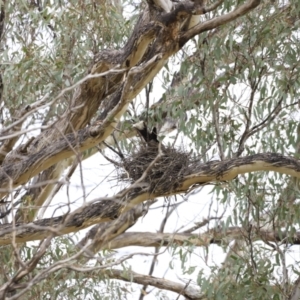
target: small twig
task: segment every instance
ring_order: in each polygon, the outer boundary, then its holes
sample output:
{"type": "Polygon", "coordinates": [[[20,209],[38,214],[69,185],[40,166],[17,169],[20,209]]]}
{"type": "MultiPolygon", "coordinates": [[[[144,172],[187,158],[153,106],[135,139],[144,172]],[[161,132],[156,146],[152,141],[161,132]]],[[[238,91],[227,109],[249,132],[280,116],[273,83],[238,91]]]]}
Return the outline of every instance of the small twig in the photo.
{"type": "MultiPolygon", "coordinates": [[[[109,145],[104,141],[103,144],[112,151],[116,154],[123,160],[124,160],[124,157],[122,153],[117,151],[112,147],[109,145]]],[[[99,146],[97,146],[97,148],[101,154],[103,154],[102,151],[103,153],[102,148],[101,150],[99,146]]]]}
{"type": "Polygon", "coordinates": [[[191,278],[186,284],[184,288],[181,290],[176,299],[177,300],[179,300],[179,298],[182,294],[187,288],[191,282],[191,278]]]}
{"type": "Polygon", "coordinates": [[[219,151],[220,159],[223,161],[225,158],[224,152],[221,139],[221,134],[219,126],[219,116],[218,103],[215,103],[215,105],[213,105],[212,111],[214,124],[215,126],[217,144],[219,151]]]}
{"type": "MultiPolygon", "coordinates": [[[[145,89],[146,97],[146,118],[145,122],[148,127],[149,113],[149,109],[150,95],[153,83],[153,81],[151,81],[150,83],[149,81],[148,87],[147,85],[145,89]]],[[[147,141],[149,137],[148,136],[149,132],[147,130],[147,141]]]]}
{"type": "Polygon", "coordinates": [[[124,161],[124,159],[125,159],[123,154],[120,148],[117,140],[115,136],[115,132],[113,132],[112,135],[114,142],[119,152],[118,152],[121,159],[124,161]]]}
{"type": "Polygon", "coordinates": [[[103,157],[107,160],[114,165],[119,166],[117,167],[122,167],[122,164],[118,163],[118,162],[111,159],[104,154],[99,147],[98,145],[97,148],[103,157]]]}
{"type": "Polygon", "coordinates": [[[212,220],[218,220],[222,219],[222,218],[224,214],[224,213],[219,217],[210,217],[205,219],[201,222],[196,222],[194,226],[188,229],[181,232],[182,233],[184,234],[191,233],[196,230],[200,228],[205,226],[206,225],[212,220]]]}
{"type": "Polygon", "coordinates": [[[204,7],[204,13],[210,12],[214,10],[224,2],[224,0],[220,0],[207,7],[204,7]]]}
{"type": "MultiPolygon", "coordinates": [[[[163,233],[167,221],[169,217],[175,210],[178,206],[180,204],[178,204],[175,206],[169,211],[170,206],[168,206],[167,211],[164,218],[161,223],[160,228],[158,232],[163,233]]],[[[150,268],[148,275],[152,275],[154,270],[156,261],[157,255],[154,255],[152,260],[150,268]]],[[[146,291],[148,287],[146,284],[142,287],[140,295],[139,300],[143,300],[146,293],[147,293],[146,291]]],[[[155,247],[155,254],[159,253],[160,247],[155,247]]]]}

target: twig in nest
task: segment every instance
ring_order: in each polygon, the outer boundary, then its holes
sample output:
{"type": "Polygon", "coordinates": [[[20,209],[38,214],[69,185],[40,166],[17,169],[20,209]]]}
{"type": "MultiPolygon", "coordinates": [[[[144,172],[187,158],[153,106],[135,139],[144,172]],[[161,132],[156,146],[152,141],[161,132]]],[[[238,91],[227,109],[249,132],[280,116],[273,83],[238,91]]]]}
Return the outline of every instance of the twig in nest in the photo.
{"type": "MultiPolygon", "coordinates": [[[[111,159],[104,154],[102,150],[98,145],[97,148],[100,154],[107,160],[116,166],[121,167],[122,167],[122,164],[118,162],[111,159]]],[[[107,145],[105,145],[109,148],[114,152],[118,154],[114,149],[107,145]]]]}

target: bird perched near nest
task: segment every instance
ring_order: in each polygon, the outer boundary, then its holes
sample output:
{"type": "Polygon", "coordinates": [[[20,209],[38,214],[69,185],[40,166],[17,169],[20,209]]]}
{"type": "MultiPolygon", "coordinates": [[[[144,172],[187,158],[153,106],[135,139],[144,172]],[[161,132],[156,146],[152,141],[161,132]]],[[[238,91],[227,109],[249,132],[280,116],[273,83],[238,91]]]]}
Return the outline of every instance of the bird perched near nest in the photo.
{"type": "Polygon", "coordinates": [[[133,126],[137,131],[141,137],[146,143],[148,146],[157,147],[164,136],[165,136],[172,131],[177,128],[177,122],[170,118],[166,118],[165,121],[159,129],[158,131],[156,127],[153,127],[152,131],[150,132],[147,127],[146,123],[143,121],[141,121],[133,125],[133,126]]]}
{"type": "Polygon", "coordinates": [[[158,147],[159,143],[158,137],[157,134],[157,130],[154,126],[151,132],[149,132],[145,122],[143,121],[141,121],[133,125],[133,126],[137,131],[141,137],[146,143],[148,146],[153,147],[158,147]]]}

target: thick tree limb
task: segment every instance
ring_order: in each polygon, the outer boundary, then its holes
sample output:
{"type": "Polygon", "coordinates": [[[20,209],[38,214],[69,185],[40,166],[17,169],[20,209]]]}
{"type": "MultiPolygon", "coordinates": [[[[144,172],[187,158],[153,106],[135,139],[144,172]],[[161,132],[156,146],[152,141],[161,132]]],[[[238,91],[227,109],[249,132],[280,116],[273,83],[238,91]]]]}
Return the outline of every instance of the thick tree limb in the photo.
{"type": "Polygon", "coordinates": [[[150,205],[154,204],[157,201],[153,200],[146,203],[142,203],[134,207],[130,210],[125,213],[121,214],[120,217],[113,221],[112,222],[102,223],[95,226],[86,234],[85,238],[80,241],[76,246],[80,248],[85,248],[85,253],[87,253],[87,256],[92,255],[92,257],[101,249],[108,248],[107,244],[113,239],[118,236],[124,232],[129,228],[134,225],[139,218],[147,213],[150,205]]]}
{"type": "Polygon", "coordinates": [[[198,247],[205,246],[209,245],[211,243],[213,234],[211,233],[195,234],[173,233],[165,233],[139,232],[126,232],[111,240],[108,244],[109,249],[116,249],[130,246],[153,247],[165,247],[173,245],[193,244],[198,247]]]}
{"type": "Polygon", "coordinates": [[[181,35],[180,40],[180,45],[184,45],[185,43],[196,35],[201,33],[215,28],[225,24],[234,20],[250,12],[251,11],[260,4],[261,0],[250,0],[238,7],[233,11],[229,13],[215,18],[199,24],[193,27],[189,30],[181,35]]]}
{"type": "MultiPolygon", "coordinates": [[[[31,178],[55,164],[78,153],[93,147],[106,139],[111,134],[120,118],[126,110],[129,103],[133,98],[132,94],[139,93],[138,87],[132,86],[132,78],[142,72],[146,72],[157,64],[156,63],[161,61],[161,55],[157,55],[142,66],[133,68],[129,71],[127,78],[115,93],[114,97],[118,100],[115,106],[103,122],[95,126],[93,126],[79,130],[76,134],[70,133],[62,137],[52,144],[47,147],[44,146],[40,151],[30,155],[20,162],[17,162],[13,164],[5,164],[0,170],[0,188],[3,196],[13,188],[25,183],[31,178]]],[[[153,77],[147,77],[150,81],[153,77]]],[[[136,84],[140,84],[138,80],[136,84]]],[[[150,70],[150,75],[153,75],[150,70]]]]}
{"type": "Polygon", "coordinates": [[[9,183],[11,182],[13,187],[15,187],[25,183],[31,178],[39,173],[62,160],[74,155],[74,148],[78,151],[83,151],[98,144],[102,140],[109,135],[112,129],[104,131],[103,126],[99,125],[97,126],[83,129],[78,131],[77,135],[69,134],[57,141],[52,146],[46,147],[34,154],[30,155],[24,160],[11,165],[9,164],[2,167],[0,171],[1,191],[5,193],[8,192],[9,183]]]}
{"type": "Polygon", "coordinates": [[[196,169],[200,169],[200,172],[189,175],[186,176],[181,186],[183,190],[185,190],[192,185],[202,183],[214,181],[218,180],[223,181],[231,180],[240,174],[259,171],[272,171],[300,178],[300,161],[296,159],[278,154],[274,153],[268,153],[264,154],[257,154],[246,157],[226,160],[223,162],[209,162],[205,164],[197,166],[196,169]]]}
{"type": "Polygon", "coordinates": [[[12,228],[12,224],[5,224],[0,226],[0,245],[11,243],[12,237],[14,231],[17,243],[33,240],[37,240],[45,238],[49,231],[55,231],[57,235],[61,235],[72,232],[75,232],[97,223],[110,221],[116,219],[123,213],[129,210],[134,206],[147,200],[156,198],[162,196],[167,196],[189,191],[192,186],[195,185],[234,179],[237,175],[247,173],[259,171],[273,171],[289,175],[300,178],[300,162],[296,159],[272,153],[258,154],[247,157],[236,158],[227,160],[220,162],[211,162],[194,166],[195,173],[184,176],[180,185],[175,189],[162,194],[147,191],[148,185],[142,182],[127,189],[110,198],[100,198],[87,203],[82,207],[67,215],[53,218],[39,220],[29,224],[23,223],[17,223],[16,228],[12,228]]]}
{"type": "MultiPolygon", "coordinates": [[[[179,233],[163,233],[141,232],[126,232],[111,240],[108,245],[110,249],[116,249],[131,246],[152,247],[176,245],[191,244],[198,247],[207,246],[211,244],[215,244],[228,243],[236,239],[240,240],[245,238],[245,236],[249,237],[249,230],[241,227],[229,227],[228,229],[218,228],[210,230],[206,232],[197,234],[179,233]]],[[[300,231],[296,232],[291,238],[289,232],[283,231],[265,230],[252,227],[252,235],[253,241],[262,240],[272,242],[279,242],[284,241],[291,245],[300,245],[300,231]]]]}
{"type": "Polygon", "coordinates": [[[105,275],[113,279],[117,279],[144,285],[150,285],[156,287],[160,289],[167,290],[174,292],[187,298],[193,300],[198,300],[203,299],[204,296],[201,295],[200,290],[190,286],[187,284],[178,283],[165,279],[159,278],[152,276],[140,274],[132,271],[125,272],[122,270],[111,269],[113,270],[105,271],[105,275]]]}

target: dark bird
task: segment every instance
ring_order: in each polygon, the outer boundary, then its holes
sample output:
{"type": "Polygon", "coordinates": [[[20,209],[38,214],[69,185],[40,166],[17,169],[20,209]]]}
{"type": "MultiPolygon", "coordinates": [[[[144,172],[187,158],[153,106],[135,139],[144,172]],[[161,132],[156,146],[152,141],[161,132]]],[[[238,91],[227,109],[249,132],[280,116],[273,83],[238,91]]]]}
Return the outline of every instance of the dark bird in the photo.
{"type": "Polygon", "coordinates": [[[153,127],[152,131],[150,132],[147,127],[146,123],[143,121],[141,121],[133,125],[133,126],[138,132],[142,139],[149,145],[150,142],[153,146],[155,145],[157,146],[161,140],[171,132],[178,128],[178,124],[179,120],[176,120],[172,118],[166,117],[168,118],[165,118],[163,123],[161,123],[159,127],[153,127]]]}
{"type": "Polygon", "coordinates": [[[157,130],[156,127],[153,127],[152,131],[150,132],[147,127],[145,122],[143,121],[141,121],[133,125],[133,126],[137,131],[142,138],[148,145],[153,146],[158,146],[159,142],[157,134],[157,130]]]}

